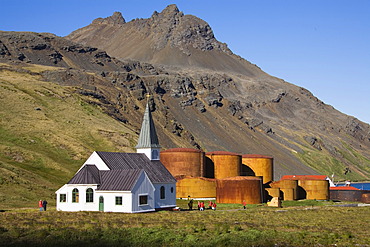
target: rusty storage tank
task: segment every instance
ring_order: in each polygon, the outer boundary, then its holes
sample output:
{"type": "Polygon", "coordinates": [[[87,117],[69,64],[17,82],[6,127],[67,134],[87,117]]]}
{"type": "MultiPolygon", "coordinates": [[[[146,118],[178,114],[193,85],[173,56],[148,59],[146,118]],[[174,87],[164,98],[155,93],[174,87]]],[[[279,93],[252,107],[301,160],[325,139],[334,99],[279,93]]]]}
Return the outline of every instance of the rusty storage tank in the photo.
{"type": "Polygon", "coordinates": [[[270,184],[271,188],[278,188],[281,190],[282,198],[280,199],[285,200],[297,200],[299,197],[299,190],[298,181],[296,180],[281,180],[279,181],[275,181],[271,183],[270,184]]]}
{"type": "Polygon", "coordinates": [[[364,190],[366,191],[363,191],[361,202],[363,203],[370,204],[370,191],[368,190],[364,190]]]}
{"type": "Polygon", "coordinates": [[[176,197],[179,198],[215,198],[216,196],[216,181],[215,179],[211,179],[200,177],[196,178],[192,177],[183,177],[185,176],[177,177],[179,176],[175,177],[177,179],[176,190],[176,197]]]}
{"type": "Polygon", "coordinates": [[[263,178],[263,183],[265,184],[273,180],[273,157],[263,155],[253,154],[243,154],[242,157],[241,175],[244,176],[262,176],[263,178]]]}
{"type": "Polygon", "coordinates": [[[336,187],[330,187],[330,199],[333,200],[347,201],[356,202],[362,202],[363,196],[363,191],[357,188],[350,186],[338,186],[336,187]]]}
{"type": "Polygon", "coordinates": [[[303,188],[305,195],[306,193],[306,199],[319,200],[329,200],[329,181],[327,180],[298,180],[298,185],[303,188]]]}
{"type": "Polygon", "coordinates": [[[175,148],[166,150],[160,152],[160,159],[163,164],[170,172],[174,176],[179,176],[184,175],[182,176],[203,177],[204,175],[203,173],[204,169],[205,157],[204,152],[196,149],[188,148],[175,148]]]}
{"type": "Polygon", "coordinates": [[[216,201],[219,203],[236,203],[241,204],[245,200],[247,204],[257,204],[262,203],[262,185],[262,177],[242,176],[232,177],[217,180],[217,192],[216,201]]]}
{"type": "MultiPolygon", "coordinates": [[[[241,161],[241,155],[235,153],[223,151],[216,151],[212,152],[206,152],[207,162],[212,162],[214,166],[214,178],[219,179],[221,179],[229,177],[235,177],[240,175],[241,161]]],[[[206,165],[207,169],[212,169],[210,165],[206,165]]],[[[209,174],[208,170],[204,173],[209,174]]]]}

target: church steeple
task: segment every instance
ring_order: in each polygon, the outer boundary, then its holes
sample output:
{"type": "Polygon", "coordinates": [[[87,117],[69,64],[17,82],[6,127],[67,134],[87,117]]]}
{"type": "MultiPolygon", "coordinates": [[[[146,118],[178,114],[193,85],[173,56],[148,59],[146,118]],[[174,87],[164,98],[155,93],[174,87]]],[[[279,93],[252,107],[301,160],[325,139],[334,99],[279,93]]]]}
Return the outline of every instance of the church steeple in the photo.
{"type": "Polygon", "coordinates": [[[149,107],[149,102],[147,102],[146,107],[144,114],[142,125],[139,137],[138,143],[136,147],[137,151],[137,153],[143,153],[147,155],[150,160],[159,160],[159,152],[161,147],[160,147],[154,124],[151,113],[149,107]]]}

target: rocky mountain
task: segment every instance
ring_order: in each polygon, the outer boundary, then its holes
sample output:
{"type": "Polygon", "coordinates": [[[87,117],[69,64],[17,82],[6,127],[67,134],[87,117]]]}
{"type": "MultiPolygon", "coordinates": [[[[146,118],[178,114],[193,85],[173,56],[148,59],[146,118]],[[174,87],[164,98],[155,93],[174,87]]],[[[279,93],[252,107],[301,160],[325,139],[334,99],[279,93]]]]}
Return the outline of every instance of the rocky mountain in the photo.
{"type": "MultiPolygon", "coordinates": [[[[236,124],[245,123],[250,130],[262,132],[265,138],[288,151],[290,156],[298,157],[305,153],[305,145],[327,155],[343,161],[343,166],[349,166],[354,163],[362,163],[347,160],[342,152],[349,152],[352,147],[369,161],[369,125],[361,122],[355,118],[344,115],[318,99],[305,89],[297,87],[280,79],[268,75],[256,66],[234,54],[228,49],[227,45],[216,40],[210,26],[204,21],[192,15],[185,15],[174,5],[170,5],[160,13],[155,11],[149,19],[136,19],[126,23],[120,12],[115,12],[112,17],[96,19],[89,25],[71,33],[67,38],[79,43],[101,48],[111,55],[124,60],[131,59],[164,66],[168,70],[175,70],[187,77],[185,85],[180,85],[180,95],[171,86],[172,94],[172,99],[177,97],[180,101],[181,108],[195,108],[199,111],[206,111],[206,106],[214,108],[217,113],[227,109],[227,113],[223,113],[220,118],[208,119],[220,125],[222,121],[231,122],[234,118],[240,121],[236,124]],[[204,83],[204,80],[211,80],[211,85],[204,83]],[[190,89],[185,86],[190,82],[190,89]]],[[[237,148],[231,143],[225,141],[229,137],[224,137],[218,145],[207,143],[201,146],[207,150],[211,146],[221,146],[229,151],[246,152],[264,152],[277,157],[275,152],[265,150],[261,147],[256,147],[249,145],[237,148]]],[[[208,139],[200,132],[196,134],[198,125],[192,125],[182,118],[181,123],[189,131],[200,140],[208,139]]],[[[320,164],[310,164],[320,170],[320,164]]],[[[296,162],[283,161],[290,166],[296,162]]],[[[178,117],[183,116],[182,110],[173,113],[181,112],[178,117]]],[[[230,127],[225,124],[225,130],[230,127]]],[[[239,143],[237,139],[231,142],[239,143]]],[[[249,143],[254,141],[245,140],[249,143]]]]}
{"type": "Polygon", "coordinates": [[[211,27],[202,19],[181,13],[175,5],[170,5],[160,13],[155,12],[149,19],[135,19],[127,23],[118,11],[110,17],[96,19],[88,26],[75,31],[66,37],[59,37],[48,33],[0,32],[0,102],[4,107],[0,110],[1,120],[0,164],[4,174],[12,174],[13,180],[1,175],[0,184],[19,183],[24,191],[32,180],[19,180],[24,173],[40,176],[44,184],[48,184],[51,192],[66,182],[44,174],[64,174],[62,178],[67,179],[93,150],[112,151],[131,151],[136,143],[147,94],[151,95],[151,108],[156,122],[158,134],[163,148],[192,147],[208,151],[223,150],[245,154],[252,153],[274,156],[275,180],[286,174],[335,174],[337,179],[365,180],[370,178],[370,126],[353,117],[341,113],[317,98],[307,90],[267,74],[255,65],[232,53],[226,46],[215,39],[211,27]],[[43,143],[43,147],[33,149],[29,146],[32,141],[43,143]]]}

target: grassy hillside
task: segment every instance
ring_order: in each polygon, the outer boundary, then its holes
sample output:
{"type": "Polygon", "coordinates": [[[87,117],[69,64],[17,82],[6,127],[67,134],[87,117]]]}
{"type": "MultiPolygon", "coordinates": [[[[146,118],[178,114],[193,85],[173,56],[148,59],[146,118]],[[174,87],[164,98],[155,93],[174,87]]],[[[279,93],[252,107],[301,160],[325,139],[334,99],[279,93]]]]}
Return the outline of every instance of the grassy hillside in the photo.
{"type": "Polygon", "coordinates": [[[59,86],[53,83],[42,81],[34,72],[39,72],[43,70],[53,70],[57,68],[33,65],[27,68],[17,69],[4,64],[0,64],[0,191],[0,204],[2,208],[35,206],[38,200],[45,199],[53,203],[55,190],[68,181],[93,150],[110,151],[131,151],[138,136],[123,124],[104,114],[98,107],[86,104],[78,94],[74,94],[72,88],[59,86]]]}

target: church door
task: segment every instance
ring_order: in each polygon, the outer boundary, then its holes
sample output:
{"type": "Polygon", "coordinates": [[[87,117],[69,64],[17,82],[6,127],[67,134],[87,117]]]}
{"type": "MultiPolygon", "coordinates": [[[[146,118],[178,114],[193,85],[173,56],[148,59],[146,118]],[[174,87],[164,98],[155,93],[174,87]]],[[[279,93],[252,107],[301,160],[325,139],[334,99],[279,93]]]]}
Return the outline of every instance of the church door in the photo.
{"type": "Polygon", "coordinates": [[[104,211],[104,200],[103,196],[100,196],[99,199],[99,211],[104,211]]]}

